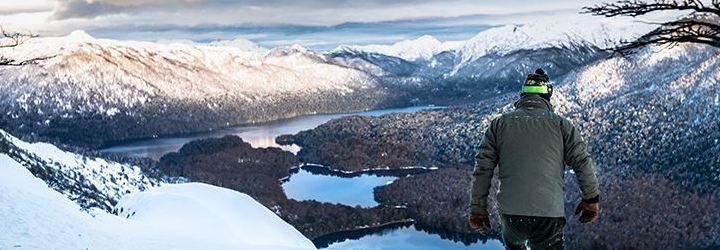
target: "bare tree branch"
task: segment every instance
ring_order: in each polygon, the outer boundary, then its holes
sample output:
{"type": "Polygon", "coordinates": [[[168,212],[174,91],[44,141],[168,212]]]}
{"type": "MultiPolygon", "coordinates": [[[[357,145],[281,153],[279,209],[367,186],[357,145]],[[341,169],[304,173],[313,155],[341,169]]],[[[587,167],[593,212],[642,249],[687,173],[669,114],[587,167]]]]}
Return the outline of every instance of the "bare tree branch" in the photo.
{"type": "Polygon", "coordinates": [[[585,7],[581,13],[590,14],[598,16],[612,17],[619,16],[628,16],[635,17],[645,15],[652,12],[667,11],[691,11],[687,16],[677,20],[658,23],[659,27],[636,40],[624,42],[619,46],[610,50],[623,54],[632,53],[635,49],[647,46],[652,44],[673,46],[682,43],[695,43],[708,45],[716,47],[720,47],[720,0],[712,0],[711,5],[707,7],[701,0],[656,0],[652,1],[632,0],[623,0],[618,2],[600,4],[590,7],[585,7]]]}
{"type": "Polygon", "coordinates": [[[7,47],[14,47],[19,45],[32,38],[37,37],[37,36],[38,35],[27,32],[28,33],[20,32],[10,32],[5,29],[1,24],[0,27],[0,34],[2,34],[2,38],[0,38],[0,48],[7,47]],[[9,43],[6,43],[7,40],[9,40],[9,43]]]}
{"type": "Polygon", "coordinates": [[[644,15],[651,12],[664,11],[681,11],[688,10],[693,11],[696,13],[708,13],[720,16],[720,8],[715,4],[718,4],[718,0],[713,0],[713,7],[706,7],[701,1],[692,1],[658,0],[647,2],[649,1],[635,0],[624,0],[611,3],[606,3],[597,5],[590,7],[584,7],[581,13],[607,17],[622,16],[630,16],[634,17],[644,15]]]}
{"type": "Polygon", "coordinates": [[[695,43],[708,45],[716,47],[720,47],[720,25],[701,20],[693,19],[684,19],[665,23],[664,25],[633,41],[624,43],[613,50],[622,54],[628,54],[633,52],[633,50],[652,44],[659,45],[667,45],[671,47],[681,43],[695,43]]]}
{"type": "MultiPolygon", "coordinates": [[[[5,48],[14,47],[18,46],[31,39],[38,36],[37,35],[29,32],[10,32],[5,29],[1,24],[0,27],[0,33],[3,37],[0,37],[0,48],[5,48]]],[[[36,58],[28,60],[20,61],[19,62],[14,59],[8,58],[0,55],[0,65],[20,66],[29,64],[33,64],[39,61],[44,60],[49,58],[36,58]]]]}

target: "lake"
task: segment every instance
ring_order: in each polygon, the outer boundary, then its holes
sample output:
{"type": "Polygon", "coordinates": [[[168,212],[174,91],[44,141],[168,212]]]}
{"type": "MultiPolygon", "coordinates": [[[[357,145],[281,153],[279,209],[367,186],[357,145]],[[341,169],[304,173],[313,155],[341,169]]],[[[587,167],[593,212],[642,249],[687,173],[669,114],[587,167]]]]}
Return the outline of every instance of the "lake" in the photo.
{"type": "Polygon", "coordinates": [[[299,147],[295,145],[280,145],[275,142],[275,138],[280,135],[287,134],[294,134],[301,131],[314,128],[333,119],[351,115],[372,116],[377,116],[390,113],[405,112],[413,112],[426,109],[437,108],[433,106],[417,106],[413,107],[386,109],[361,112],[328,114],[308,115],[269,122],[231,127],[209,132],[190,134],[157,138],[152,138],[116,144],[99,150],[100,152],[119,153],[125,153],[134,156],[158,159],[166,153],[178,151],[186,142],[203,138],[214,137],[221,137],[225,135],[237,135],[256,148],[267,147],[278,147],[284,150],[295,153],[299,151],[299,147]]]}
{"type": "Polygon", "coordinates": [[[454,240],[442,237],[438,234],[431,234],[414,225],[404,225],[380,230],[371,234],[358,237],[348,237],[348,239],[336,239],[336,242],[330,242],[315,243],[319,248],[326,249],[349,250],[347,249],[358,250],[362,249],[395,250],[399,249],[408,250],[420,250],[441,249],[445,250],[466,249],[479,249],[500,250],[505,249],[500,240],[495,239],[475,240],[465,243],[459,240],[454,240]]]}
{"type": "MultiPolygon", "coordinates": [[[[164,154],[176,151],[186,143],[193,140],[210,137],[220,137],[226,135],[237,135],[254,147],[277,147],[296,153],[300,149],[295,145],[287,146],[279,145],[274,141],[277,136],[285,134],[294,134],[300,131],[314,128],[333,119],[351,115],[374,116],[397,112],[413,112],[437,107],[430,106],[419,106],[404,108],[388,109],[351,113],[309,115],[264,123],[232,127],[210,132],[139,140],[115,145],[99,150],[105,152],[124,153],[135,156],[158,159],[164,154]]],[[[411,223],[404,225],[384,228],[344,232],[322,237],[321,242],[315,242],[319,247],[331,249],[504,249],[498,239],[488,239],[484,242],[477,239],[465,240],[452,240],[437,233],[428,233],[411,223]]],[[[319,171],[314,171],[300,168],[282,183],[288,197],[298,200],[315,200],[326,202],[339,203],[354,206],[370,207],[378,205],[373,196],[373,188],[384,185],[398,178],[375,173],[344,175],[319,171]]],[[[408,170],[409,173],[419,173],[426,170],[408,170]]],[[[399,177],[405,174],[392,173],[399,177]]]]}
{"type": "Polygon", "coordinates": [[[298,173],[292,174],[287,182],[282,185],[287,197],[298,200],[315,200],[323,202],[338,203],[353,206],[372,207],[378,205],[373,196],[373,187],[382,186],[398,178],[395,177],[381,177],[369,174],[365,174],[350,178],[345,178],[328,175],[314,174],[307,170],[301,168],[298,173]]]}

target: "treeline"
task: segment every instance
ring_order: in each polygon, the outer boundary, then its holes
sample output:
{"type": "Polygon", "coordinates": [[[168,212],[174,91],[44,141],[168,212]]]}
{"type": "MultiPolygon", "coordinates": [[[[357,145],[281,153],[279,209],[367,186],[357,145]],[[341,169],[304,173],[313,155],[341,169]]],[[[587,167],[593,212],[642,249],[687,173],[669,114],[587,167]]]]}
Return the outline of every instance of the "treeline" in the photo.
{"type": "Polygon", "coordinates": [[[339,170],[358,171],[363,169],[384,168],[396,169],[410,166],[437,167],[472,168],[473,156],[484,128],[485,115],[502,106],[515,95],[504,95],[498,98],[486,101],[470,107],[457,107],[406,113],[391,114],[377,117],[352,116],[333,120],[314,129],[278,138],[281,143],[294,143],[302,147],[297,156],[304,162],[322,164],[339,170]]]}
{"type": "Polygon", "coordinates": [[[342,93],[337,91],[318,91],[314,93],[283,94],[282,96],[267,96],[248,99],[237,96],[226,96],[192,101],[171,99],[160,96],[154,97],[142,105],[133,106],[122,103],[113,103],[101,96],[89,96],[79,100],[74,96],[53,96],[69,87],[59,83],[41,91],[26,88],[32,85],[8,82],[0,84],[0,89],[14,90],[0,92],[0,99],[9,101],[0,103],[0,128],[5,130],[27,141],[43,141],[55,144],[67,144],[89,148],[98,148],[114,142],[185,133],[203,132],[237,125],[277,120],[307,114],[345,112],[409,105],[409,99],[400,93],[390,93],[380,88],[357,89],[351,94],[342,93]],[[22,103],[15,102],[17,93],[32,92],[31,97],[42,101],[22,103]],[[112,108],[116,108],[115,112],[107,112],[112,108]]]}

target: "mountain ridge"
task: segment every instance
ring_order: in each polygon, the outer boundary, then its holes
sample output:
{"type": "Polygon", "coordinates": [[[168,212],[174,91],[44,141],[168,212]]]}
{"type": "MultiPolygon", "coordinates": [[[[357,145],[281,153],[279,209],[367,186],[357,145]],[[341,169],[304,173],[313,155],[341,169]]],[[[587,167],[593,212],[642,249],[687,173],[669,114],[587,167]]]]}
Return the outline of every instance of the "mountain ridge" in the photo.
{"type": "Polygon", "coordinates": [[[594,38],[606,36],[615,27],[635,26],[622,22],[598,21],[594,19],[568,28],[549,21],[523,25],[507,25],[489,29],[464,42],[442,42],[429,36],[385,46],[344,48],[325,53],[309,50],[299,45],[274,48],[264,51],[226,46],[173,43],[166,44],[93,38],[81,30],[64,37],[33,38],[13,48],[0,48],[0,53],[12,63],[0,67],[0,113],[6,114],[0,121],[0,127],[27,140],[48,140],[80,146],[95,148],[110,142],[211,130],[236,125],[267,121],[307,114],[356,111],[380,108],[426,104],[459,104],[471,102],[516,89],[527,73],[538,67],[545,68],[559,76],[607,56],[599,45],[613,44],[622,37],[631,37],[639,33],[625,32],[604,40],[594,38]],[[585,41],[584,34],[595,34],[585,41]]]}

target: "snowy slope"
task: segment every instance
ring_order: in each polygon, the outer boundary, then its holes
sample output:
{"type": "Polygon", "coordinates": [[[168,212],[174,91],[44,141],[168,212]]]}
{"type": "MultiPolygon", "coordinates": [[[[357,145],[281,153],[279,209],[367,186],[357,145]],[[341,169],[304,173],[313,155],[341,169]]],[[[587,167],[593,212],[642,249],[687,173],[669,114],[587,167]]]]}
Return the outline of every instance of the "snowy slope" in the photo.
{"type": "Polygon", "coordinates": [[[464,41],[450,41],[442,42],[430,35],[425,35],[412,40],[404,40],[391,45],[373,45],[357,46],[341,45],[330,53],[337,53],[341,51],[361,51],[380,54],[397,57],[409,61],[429,60],[434,56],[442,52],[455,49],[464,43],[464,41]]]}
{"type": "Polygon", "coordinates": [[[48,188],[46,183],[36,178],[23,166],[5,154],[0,154],[0,205],[0,245],[0,249],[314,249],[312,243],[293,228],[248,196],[234,191],[202,184],[175,184],[129,196],[121,203],[124,214],[133,213],[125,218],[100,212],[93,216],[81,211],[79,206],[62,195],[48,188]]]}
{"type": "Polygon", "coordinates": [[[0,48],[3,59],[11,60],[12,65],[0,66],[0,122],[5,130],[20,135],[32,134],[65,142],[81,142],[95,146],[111,141],[167,134],[204,131],[231,125],[272,120],[316,112],[333,112],[368,109],[386,101],[384,92],[372,75],[332,63],[324,55],[299,47],[279,48],[264,52],[239,48],[238,41],[205,45],[174,43],[170,44],[96,39],[81,31],[77,31],[65,37],[43,37],[31,39],[16,47],[0,48]]]}
{"type": "Polygon", "coordinates": [[[407,88],[420,85],[419,93],[431,92],[427,96],[465,96],[469,98],[481,98],[518,89],[526,74],[540,67],[546,69],[553,79],[557,79],[572,71],[606,57],[608,53],[602,49],[614,46],[621,42],[634,39],[653,29],[655,25],[637,22],[633,19],[623,18],[608,19],[582,15],[562,15],[520,19],[519,23],[500,26],[482,31],[467,41],[449,42],[442,42],[430,36],[425,36],[415,40],[403,41],[393,45],[343,46],[327,54],[342,64],[375,75],[385,77],[386,82],[407,88]]]}
{"type": "Polygon", "coordinates": [[[122,195],[145,190],[150,187],[158,185],[158,181],[147,177],[143,174],[139,167],[109,161],[99,158],[92,158],[60,150],[56,146],[46,143],[28,143],[18,139],[0,129],[0,153],[4,153],[42,179],[47,182],[49,186],[81,205],[84,209],[97,208],[109,211],[122,195]]]}
{"type": "Polygon", "coordinates": [[[539,50],[551,48],[571,49],[580,47],[584,48],[601,49],[613,47],[624,41],[632,40],[652,30],[656,25],[638,22],[634,19],[624,18],[614,18],[610,19],[585,15],[566,15],[562,16],[546,16],[522,19],[519,23],[504,25],[482,31],[472,38],[465,41],[450,41],[442,42],[432,36],[426,35],[413,40],[405,40],[392,45],[372,45],[360,46],[342,45],[329,53],[336,54],[343,52],[360,52],[373,53],[396,57],[412,62],[422,60],[434,64],[433,57],[444,52],[457,54],[458,60],[454,66],[454,72],[480,58],[491,55],[498,56],[504,56],[516,51],[529,50],[539,50]]]}
{"type": "Polygon", "coordinates": [[[28,61],[38,58],[47,58],[34,64],[15,67],[1,67],[0,73],[8,83],[26,83],[14,89],[18,94],[16,101],[20,104],[43,102],[56,102],[61,109],[79,109],[89,111],[102,111],[112,114],[107,108],[92,104],[92,97],[101,97],[109,104],[121,107],[132,107],[143,104],[159,96],[184,100],[199,100],[212,97],[231,96],[249,100],[265,95],[323,90],[335,90],[349,92],[356,87],[368,87],[373,81],[361,73],[325,63],[310,53],[266,54],[225,46],[198,46],[182,44],[167,45],[141,42],[96,39],[81,31],[76,31],[65,37],[52,37],[32,39],[17,47],[0,49],[3,56],[19,62],[28,61]],[[56,93],[47,100],[41,100],[33,96],[37,91],[54,85],[66,85],[62,93],[56,93]]]}
{"type": "Polygon", "coordinates": [[[230,246],[261,246],[266,245],[281,246],[291,248],[314,249],[314,245],[294,228],[287,224],[274,213],[247,195],[236,191],[200,183],[166,185],[147,192],[131,194],[123,198],[118,204],[116,208],[120,215],[140,224],[162,225],[163,231],[169,230],[174,235],[187,234],[187,237],[231,242],[230,246]],[[192,228],[192,232],[188,232],[187,228],[192,228]]]}
{"type": "Polygon", "coordinates": [[[548,18],[529,21],[520,24],[506,25],[489,29],[480,33],[466,42],[458,51],[462,62],[455,66],[454,72],[463,67],[467,64],[484,56],[492,54],[503,56],[515,51],[526,50],[538,50],[550,48],[564,48],[569,49],[581,47],[600,49],[610,48],[617,45],[621,42],[635,39],[654,29],[656,25],[636,22],[630,19],[620,18],[613,19],[585,16],[570,16],[561,18],[548,18]]]}
{"type": "Polygon", "coordinates": [[[463,55],[463,61],[468,61],[489,53],[504,54],[516,50],[529,50],[554,47],[592,46],[598,48],[609,48],[617,45],[621,41],[634,39],[654,29],[656,25],[636,22],[632,20],[621,18],[610,19],[587,16],[569,16],[569,17],[549,19],[540,19],[518,24],[506,25],[489,29],[480,33],[466,42],[460,50],[463,55]]]}
{"type": "Polygon", "coordinates": [[[628,58],[616,57],[599,62],[561,80],[565,85],[558,90],[564,98],[558,98],[558,111],[578,121],[592,140],[600,141],[596,151],[603,156],[614,160],[612,167],[618,170],[635,165],[655,171],[677,171],[673,178],[687,178],[709,183],[720,183],[720,159],[716,156],[720,149],[720,106],[718,89],[720,82],[720,51],[713,47],[688,44],[682,44],[671,48],[647,47],[628,58]]]}

